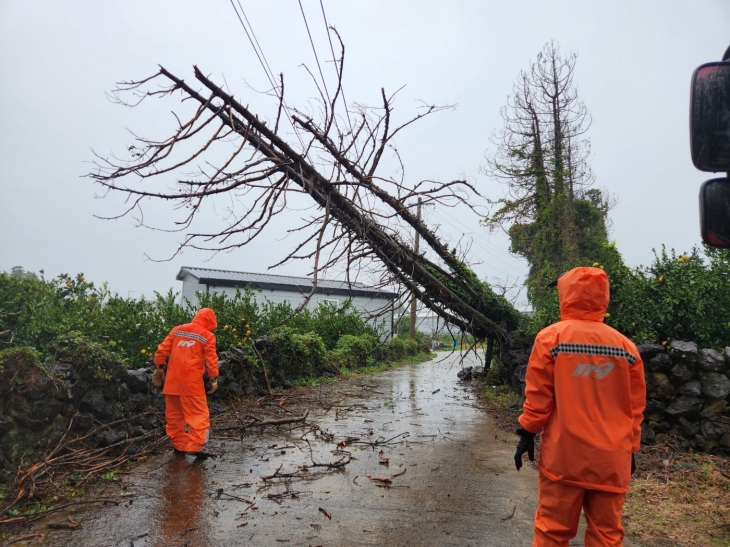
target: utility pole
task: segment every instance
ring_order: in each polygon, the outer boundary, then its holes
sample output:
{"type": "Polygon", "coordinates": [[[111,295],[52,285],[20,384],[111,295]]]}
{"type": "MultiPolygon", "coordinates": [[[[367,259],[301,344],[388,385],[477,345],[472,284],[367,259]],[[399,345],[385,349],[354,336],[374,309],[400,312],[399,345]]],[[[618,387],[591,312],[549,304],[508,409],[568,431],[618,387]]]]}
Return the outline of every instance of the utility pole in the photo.
{"type": "MultiPolygon", "coordinates": [[[[410,320],[410,339],[415,339],[416,329],[416,314],[417,302],[415,296],[413,296],[411,301],[410,320]]],[[[419,253],[420,236],[418,232],[416,232],[415,237],[415,242],[414,249],[415,255],[419,253]]],[[[417,207],[417,217],[420,221],[421,217],[421,210],[422,200],[419,196],[417,207]]]]}

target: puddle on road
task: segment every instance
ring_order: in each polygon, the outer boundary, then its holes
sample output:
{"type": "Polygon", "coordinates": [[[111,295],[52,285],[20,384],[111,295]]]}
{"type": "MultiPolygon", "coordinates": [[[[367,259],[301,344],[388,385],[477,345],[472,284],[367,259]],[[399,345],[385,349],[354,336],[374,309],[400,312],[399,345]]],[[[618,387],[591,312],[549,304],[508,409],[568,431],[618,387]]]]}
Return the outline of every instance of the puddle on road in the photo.
{"type": "MultiPolygon", "coordinates": [[[[378,375],[359,377],[321,388],[316,406],[310,402],[307,426],[285,426],[260,432],[250,428],[242,438],[211,439],[209,448],[221,457],[199,463],[165,453],[136,467],[124,480],[123,489],[129,495],[121,505],[73,515],[83,526],[82,530],[50,532],[39,545],[154,547],[171,546],[275,545],[310,546],[409,545],[530,546],[536,493],[536,473],[526,467],[519,474],[511,467],[514,439],[493,429],[485,412],[478,409],[468,387],[456,380],[457,355],[416,365],[405,365],[378,375]],[[340,468],[313,465],[339,465],[351,460],[340,468]],[[326,411],[321,403],[335,403],[326,411]]],[[[306,408],[286,405],[293,417],[306,408]]]]}

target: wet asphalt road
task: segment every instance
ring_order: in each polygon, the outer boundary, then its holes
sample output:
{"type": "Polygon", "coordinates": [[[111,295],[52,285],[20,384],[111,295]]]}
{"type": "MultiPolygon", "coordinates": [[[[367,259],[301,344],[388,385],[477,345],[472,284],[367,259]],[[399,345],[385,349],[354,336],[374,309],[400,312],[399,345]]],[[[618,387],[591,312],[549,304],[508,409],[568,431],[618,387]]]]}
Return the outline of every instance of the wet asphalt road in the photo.
{"type": "Polygon", "coordinates": [[[27,545],[110,546],[138,547],[259,545],[324,546],[531,546],[532,522],[536,506],[537,473],[528,465],[518,473],[513,466],[514,437],[494,429],[487,414],[478,408],[469,388],[456,380],[458,355],[442,356],[430,362],[399,367],[378,375],[358,377],[328,388],[346,394],[331,410],[311,406],[308,421],[317,422],[321,431],[336,436],[331,443],[311,432],[306,435],[312,448],[301,437],[308,430],[298,427],[247,433],[242,439],[212,439],[209,450],[221,454],[219,459],[198,463],[166,453],[137,467],[123,479],[122,489],[128,496],[121,505],[77,512],[72,517],[84,526],[78,531],[52,531],[43,540],[27,545]],[[345,448],[353,458],[343,469],[311,469],[305,478],[262,480],[261,476],[294,472],[303,464],[335,462],[345,456],[336,450],[336,443],[348,437],[360,437],[360,443],[394,439],[384,445],[351,444],[345,448]],[[372,479],[393,477],[389,486],[372,479]],[[388,457],[389,466],[379,463],[388,457]]]}

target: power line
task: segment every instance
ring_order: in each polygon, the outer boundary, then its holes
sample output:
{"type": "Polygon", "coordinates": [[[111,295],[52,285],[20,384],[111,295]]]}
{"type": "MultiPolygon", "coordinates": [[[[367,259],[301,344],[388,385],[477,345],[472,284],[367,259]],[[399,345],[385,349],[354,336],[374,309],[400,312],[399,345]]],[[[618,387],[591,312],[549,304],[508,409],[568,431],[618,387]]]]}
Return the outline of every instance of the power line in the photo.
{"type": "MultiPolygon", "coordinates": [[[[251,36],[238,11],[233,1],[234,0],[229,0],[244,30],[265,73],[273,88],[277,88],[272,77],[274,75],[269,73],[270,68],[267,70],[268,63],[265,64],[263,60],[262,61],[263,50],[259,56],[259,51],[254,43],[254,41],[251,36]]],[[[245,18],[245,13],[241,6],[241,10],[245,18]]],[[[240,1],[239,4],[240,7],[240,1]]],[[[252,31],[253,34],[253,28],[252,31]]]]}
{"type": "Polygon", "coordinates": [[[323,85],[325,93],[327,97],[328,103],[332,104],[331,103],[326,83],[323,74],[316,50],[308,24],[304,10],[302,5],[301,0],[298,1],[305,25],[310,42],[315,58],[323,85]]]}
{"type": "Polygon", "coordinates": [[[439,215],[436,215],[446,221],[451,220],[461,225],[464,229],[468,230],[470,234],[474,237],[478,238],[488,245],[494,248],[494,250],[504,255],[517,263],[514,258],[511,254],[504,251],[492,243],[487,239],[475,232],[472,232],[470,227],[460,221],[456,218],[452,218],[448,219],[439,215]]]}
{"type": "Polygon", "coordinates": [[[241,5],[240,0],[237,0],[237,2],[246,21],[246,22],[251,30],[251,34],[253,35],[254,40],[260,51],[269,74],[271,75],[271,78],[275,79],[273,71],[272,71],[268,62],[258,41],[252,26],[247,17],[241,5]]]}
{"type": "MultiPolygon", "coordinates": [[[[250,34],[239,13],[233,0],[229,0],[247,36],[272,87],[275,91],[278,86],[274,83],[275,78],[266,58],[262,48],[259,44],[252,27],[239,0],[236,0],[245,19],[251,30],[250,34]],[[256,46],[258,44],[258,50],[256,46]]],[[[283,92],[279,91],[278,95],[282,106],[286,112],[288,120],[303,149],[305,149],[304,143],[291,118],[291,113],[283,97],[283,92]]]]}
{"type": "MultiPolygon", "coordinates": [[[[473,243],[489,254],[491,256],[504,264],[511,269],[518,270],[517,263],[509,263],[495,254],[492,250],[488,249],[485,245],[479,242],[487,243],[492,246],[494,245],[485,240],[480,236],[472,232],[468,232],[472,238],[473,243]]],[[[460,230],[460,228],[450,222],[450,220],[436,213],[435,214],[436,217],[443,222],[449,225],[456,230],[460,230]]],[[[493,266],[493,267],[505,275],[510,275],[505,272],[493,266]]],[[[468,229],[469,228],[461,223],[463,227],[468,229]]],[[[496,249],[501,252],[503,251],[496,249]]],[[[451,219],[457,221],[456,219],[451,219]]]]}

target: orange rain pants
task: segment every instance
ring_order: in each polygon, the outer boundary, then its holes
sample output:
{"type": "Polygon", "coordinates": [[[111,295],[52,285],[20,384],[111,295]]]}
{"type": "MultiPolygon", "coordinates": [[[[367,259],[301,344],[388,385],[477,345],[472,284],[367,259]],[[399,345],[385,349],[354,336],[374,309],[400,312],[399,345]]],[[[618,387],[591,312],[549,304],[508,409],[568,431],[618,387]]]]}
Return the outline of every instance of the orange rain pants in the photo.
{"type": "Polygon", "coordinates": [[[533,547],[568,547],[570,539],[576,536],[581,508],[583,508],[587,523],[585,538],[585,547],[621,547],[624,534],[624,530],[621,523],[621,517],[625,494],[598,490],[586,489],[550,480],[541,472],[539,478],[539,505],[535,519],[533,547]]]}
{"type": "Polygon", "coordinates": [[[171,441],[174,448],[180,451],[189,452],[200,452],[207,440],[210,427],[209,413],[206,396],[197,395],[189,396],[165,395],[166,432],[171,441]]]}

